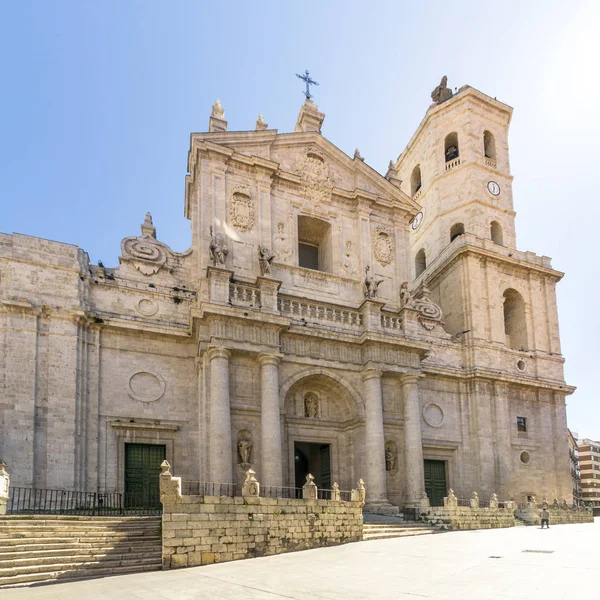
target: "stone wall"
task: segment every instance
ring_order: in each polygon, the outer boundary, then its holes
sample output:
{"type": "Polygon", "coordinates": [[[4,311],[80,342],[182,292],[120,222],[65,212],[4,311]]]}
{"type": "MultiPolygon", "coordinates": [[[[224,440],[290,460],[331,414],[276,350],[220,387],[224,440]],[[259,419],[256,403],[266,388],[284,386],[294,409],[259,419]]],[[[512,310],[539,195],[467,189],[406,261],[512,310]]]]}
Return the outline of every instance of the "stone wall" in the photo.
{"type": "MultiPolygon", "coordinates": [[[[549,520],[550,525],[585,523],[593,523],[594,519],[593,510],[589,507],[584,507],[565,504],[567,503],[560,504],[556,502],[547,506],[550,515],[549,520]]],[[[541,525],[540,513],[543,508],[543,505],[538,506],[533,503],[528,503],[527,505],[519,507],[514,514],[529,525],[541,525]]]]}
{"type": "Polygon", "coordinates": [[[228,497],[224,496],[187,496],[181,494],[181,480],[171,476],[168,469],[161,474],[161,499],[163,506],[162,529],[162,544],[163,569],[202,565],[358,541],[362,539],[362,500],[342,501],[307,499],[262,498],[258,496],[228,497]]]}
{"type": "Polygon", "coordinates": [[[506,508],[481,508],[459,507],[433,507],[427,515],[422,518],[430,523],[447,529],[458,530],[468,530],[498,528],[515,527],[514,510],[506,508]]]}

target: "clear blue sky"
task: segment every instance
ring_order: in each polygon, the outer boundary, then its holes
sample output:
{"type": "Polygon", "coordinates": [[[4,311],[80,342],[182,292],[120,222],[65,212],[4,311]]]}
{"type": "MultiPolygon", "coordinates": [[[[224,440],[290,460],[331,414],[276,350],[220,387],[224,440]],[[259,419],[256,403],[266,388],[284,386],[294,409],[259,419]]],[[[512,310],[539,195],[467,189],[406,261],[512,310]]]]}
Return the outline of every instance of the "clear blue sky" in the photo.
{"type": "Polygon", "coordinates": [[[596,309],[600,287],[597,248],[599,234],[600,88],[600,2],[555,0],[411,2],[401,1],[206,2],[177,0],[5,0],[0,3],[0,231],[22,233],[76,244],[88,251],[92,261],[115,267],[122,237],[138,233],[145,211],[151,211],[160,238],[180,252],[190,245],[189,223],[183,218],[184,179],[190,131],[206,131],[211,104],[220,97],[231,129],[252,129],[260,111],[271,128],[292,131],[302,99],[302,85],[294,74],[308,68],[320,85],[315,91],[316,103],[327,115],[322,133],[350,155],[357,146],[370,165],[384,174],[389,160],[400,153],[429,106],[431,90],[446,73],[452,87],[469,84],[515,108],[510,138],[519,249],[552,256],[554,267],[568,273],[559,286],[559,310],[567,381],[580,389],[568,400],[569,425],[580,433],[600,440],[598,377],[600,326],[596,309]]]}

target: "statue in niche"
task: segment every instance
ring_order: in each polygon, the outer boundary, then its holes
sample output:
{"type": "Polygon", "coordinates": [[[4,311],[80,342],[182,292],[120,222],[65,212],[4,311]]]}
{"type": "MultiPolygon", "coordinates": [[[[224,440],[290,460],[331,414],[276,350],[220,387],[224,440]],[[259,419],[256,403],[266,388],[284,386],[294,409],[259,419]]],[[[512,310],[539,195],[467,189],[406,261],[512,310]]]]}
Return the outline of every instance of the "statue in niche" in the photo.
{"type": "Polygon", "coordinates": [[[345,249],[343,262],[342,267],[344,274],[349,277],[354,277],[358,275],[359,271],[358,264],[358,260],[352,249],[352,241],[346,241],[345,245],[345,249]]]}
{"type": "Polygon", "coordinates": [[[277,225],[277,232],[273,240],[273,249],[278,260],[282,262],[289,262],[292,256],[292,253],[289,246],[287,236],[284,231],[284,223],[280,221],[277,225]]]}
{"type": "Polygon", "coordinates": [[[228,253],[228,248],[225,242],[223,235],[220,233],[213,234],[213,229],[211,225],[210,232],[211,239],[209,248],[214,267],[224,267],[225,265],[226,257],[228,253]]]}
{"type": "Polygon", "coordinates": [[[304,409],[305,417],[310,418],[318,418],[318,412],[319,400],[317,394],[310,392],[305,395],[304,400],[304,409]]]}
{"type": "Polygon", "coordinates": [[[447,100],[451,98],[453,94],[451,89],[447,87],[447,76],[443,76],[439,85],[431,92],[431,97],[435,104],[440,104],[447,100]]]}
{"type": "Polygon", "coordinates": [[[385,446],[385,453],[386,471],[395,471],[397,463],[397,450],[396,445],[394,441],[388,441],[385,446]]]}
{"type": "Polygon", "coordinates": [[[369,275],[370,266],[366,266],[365,271],[365,275],[364,292],[366,299],[372,299],[376,298],[378,292],[378,288],[380,284],[385,280],[381,279],[377,279],[369,275]]]}
{"type": "Polygon", "coordinates": [[[271,263],[276,254],[267,247],[259,245],[258,252],[261,275],[271,275],[271,263]]]}
{"type": "Polygon", "coordinates": [[[243,468],[247,469],[251,463],[252,457],[253,442],[251,433],[247,430],[243,429],[238,434],[238,440],[237,447],[238,451],[239,463],[243,468]]]}

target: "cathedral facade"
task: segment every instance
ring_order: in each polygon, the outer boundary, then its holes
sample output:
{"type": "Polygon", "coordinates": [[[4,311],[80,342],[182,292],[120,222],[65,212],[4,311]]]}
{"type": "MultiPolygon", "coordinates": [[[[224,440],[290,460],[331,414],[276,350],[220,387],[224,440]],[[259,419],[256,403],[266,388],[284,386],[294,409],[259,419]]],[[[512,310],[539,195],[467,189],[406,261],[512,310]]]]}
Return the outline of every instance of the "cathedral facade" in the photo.
{"type": "Polygon", "coordinates": [[[451,487],[458,498],[497,496],[523,502],[530,496],[572,500],[565,399],[574,390],[564,382],[554,287],[563,275],[552,268],[549,258],[516,249],[507,135],[513,109],[467,85],[453,95],[443,81],[432,94],[433,102],[406,148],[383,177],[365,163],[358,151],[350,158],[320,134],[324,116],[310,99],[303,104],[293,134],[270,129],[260,116],[253,131],[229,132],[219,101],[214,105],[207,133],[191,134],[183,213],[191,223],[191,249],[179,254],[160,241],[148,214],[138,235],[123,239],[118,266],[90,265],[86,252],[72,245],[15,234],[0,234],[0,455],[8,463],[13,486],[105,492],[152,489],[157,483],[158,464],[166,457],[176,474],[189,481],[240,484],[249,466],[263,485],[298,487],[310,471],[319,487],[351,489],[361,477],[367,486],[367,510],[389,513],[418,506],[425,493],[437,505],[451,487]]]}

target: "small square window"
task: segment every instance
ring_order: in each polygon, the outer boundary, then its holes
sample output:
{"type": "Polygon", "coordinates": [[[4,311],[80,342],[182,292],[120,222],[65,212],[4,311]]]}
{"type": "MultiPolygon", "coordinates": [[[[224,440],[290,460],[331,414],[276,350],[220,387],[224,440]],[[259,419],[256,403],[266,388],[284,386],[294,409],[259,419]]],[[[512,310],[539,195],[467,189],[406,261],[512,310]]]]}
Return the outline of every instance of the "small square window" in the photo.
{"type": "Polygon", "coordinates": [[[517,426],[518,432],[527,432],[527,419],[524,417],[517,417],[517,426]]]}

